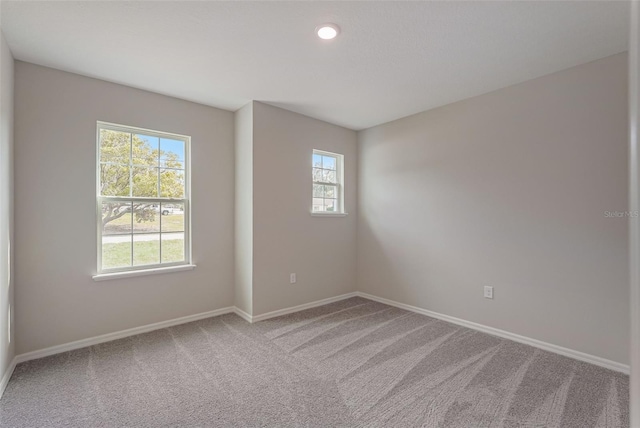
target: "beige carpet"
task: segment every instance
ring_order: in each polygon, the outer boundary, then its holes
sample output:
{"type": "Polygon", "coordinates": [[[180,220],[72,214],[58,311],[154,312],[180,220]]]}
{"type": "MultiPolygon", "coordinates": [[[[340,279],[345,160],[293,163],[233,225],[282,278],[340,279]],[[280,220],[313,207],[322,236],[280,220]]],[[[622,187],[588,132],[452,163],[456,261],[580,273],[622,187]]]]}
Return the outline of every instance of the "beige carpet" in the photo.
{"type": "Polygon", "coordinates": [[[351,299],[251,325],[235,315],[221,316],[20,364],[15,372],[0,403],[0,427],[256,427],[261,426],[302,427],[624,427],[628,426],[628,376],[437,320],[360,298],[351,299]]]}

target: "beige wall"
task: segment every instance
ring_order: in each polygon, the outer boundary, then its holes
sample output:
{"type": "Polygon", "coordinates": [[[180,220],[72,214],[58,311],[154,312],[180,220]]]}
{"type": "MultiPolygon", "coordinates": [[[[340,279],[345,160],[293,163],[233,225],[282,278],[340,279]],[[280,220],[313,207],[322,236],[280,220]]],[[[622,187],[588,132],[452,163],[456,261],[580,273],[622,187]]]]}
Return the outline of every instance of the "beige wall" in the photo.
{"type": "MultiPolygon", "coordinates": [[[[640,210],[640,3],[632,2],[630,6],[629,61],[629,200],[629,211],[640,210]]],[[[630,242],[629,248],[630,272],[630,314],[631,322],[630,335],[630,362],[631,370],[629,382],[630,386],[630,398],[629,402],[630,426],[640,426],[640,218],[632,217],[629,221],[630,228],[629,232],[630,242]]]]}
{"type": "MultiPolygon", "coordinates": [[[[15,197],[16,225],[16,323],[17,353],[21,353],[128,328],[234,305],[254,316],[358,290],[626,363],[628,359],[627,219],[605,217],[605,211],[627,210],[626,179],[626,55],[615,56],[359,132],[353,131],[255,101],[234,113],[21,62],[16,62],[15,197]],[[95,124],[97,120],[192,135],[193,257],[198,267],[193,271],[100,282],[90,279],[95,272],[95,124]],[[311,152],[315,148],[345,155],[346,217],[311,217],[311,152]],[[482,286],[495,286],[495,300],[482,299],[482,286]],[[297,273],[297,284],[288,283],[291,272],[297,273]]],[[[6,45],[2,43],[2,148],[10,147],[10,81],[6,45]]],[[[7,330],[0,312],[0,342],[7,330]]]]}
{"type": "Polygon", "coordinates": [[[10,304],[15,314],[14,296],[13,253],[14,244],[13,235],[13,104],[14,82],[14,61],[0,28],[0,378],[4,375],[14,356],[15,335],[13,326],[9,327],[9,308],[10,304]],[[13,331],[9,341],[9,328],[13,331]]]}
{"type": "Polygon", "coordinates": [[[253,108],[253,316],[354,291],[356,283],[356,132],[347,129],[262,103],[254,102],[253,108]],[[326,218],[310,216],[312,183],[311,166],[313,148],[343,154],[345,165],[345,206],[349,216],[326,218]],[[289,284],[289,273],[297,273],[297,284],[289,284]]]}
{"type": "Polygon", "coordinates": [[[627,58],[624,53],[359,132],[358,290],[624,363],[628,363],[629,305],[627,246],[627,218],[606,218],[605,211],[627,211],[627,58]],[[494,286],[495,300],[483,299],[484,285],[494,286]]]}
{"type": "Polygon", "coordinates": [[[16,326],[17,352],[22,353],[89,337],[233,305],[234,154],[233,141],[233,113],[127,87],[16,61],[15,92],[15,171],[16,283],[16,326]],[[192,233],[193,262],[198,266],[192,271],[98,282],[91,280],[96,268],[95,180],[96,172],[96,124],[98,120],[192,136],[192,233]]]}
{"type": "Polygon", "coordinates": [[[253,290],[253,103],[249,103],[235,113],[235,306],[248,314],[252,314],[253,310],[252,302],[253,290]]]}

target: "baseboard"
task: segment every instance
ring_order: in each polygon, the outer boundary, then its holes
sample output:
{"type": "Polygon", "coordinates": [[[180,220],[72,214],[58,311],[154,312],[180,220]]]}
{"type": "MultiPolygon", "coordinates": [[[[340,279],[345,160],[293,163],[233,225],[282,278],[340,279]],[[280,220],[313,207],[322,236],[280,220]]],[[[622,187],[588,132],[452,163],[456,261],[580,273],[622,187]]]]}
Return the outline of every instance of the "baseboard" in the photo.
{"type": "Polygon", "coordinates": [[[351,297],[355,297],[358,294],[354,292],[334,297],[320,300],[309,303],[275,311],[256,316],[253,316],[236,307],[228,307],[216,310],[169,320],[143,326],[106,334],[46,348],[17,355],[14,360],[14,365],[20,363],[90,346],[144,333],[216,316],[230,313],[234,313],[251,323],[327,304],[346,299],[351,297]]]}
{"type": "Polygon", "coordinates": [[[247,321],[247,322],[252,323],[253,321],[252,316],[246,312],[237,307],[234,307],[234,312],[239,316],[247,321]]]}
{"type": "Polygon", "coordinates": [[[93,337],[50,347],[18,355],[14,360],[18,363],[41,358],[106,342],[153,331],[186,323],[234,312],[234,306],[220,309],[159,322],[116,332],[93,337]]]}
{"type": "Polygon", "coordinates": [[[17,364],[17,357],[14,357],[0,380],[0,398],[2,398],[11,377],[14,371],[17,364]]]}
{"type": "Polygon", "coordinates": [[[496,336],[500,337],[524,344],[581,361],[626,374],[630,374],[630,366],[589,354],[556,345],[506,331],[446,315],[421,308],[401,303],[362,292],[357,292],[356,295],[364,298],[438,319],[496,336]]]}
{"type": "Polygon", "coordinates": [[[3,394],[17,364],[28,361],[115,340],[199,320],[230,313],[234,313],[251,323],[289,314],[354,297],[360,297],[428,316],[489,334],[532,346],[547,351],[626,374],[630,373],[630,367],[624,364],[520,335],[491,327],[390,300],[361,292],[354,292],[324,299],[255,316],[249,314],[236,307],[229,307],[142,326],[50,347],[18,355],[14,358],[2,377],[0,381],[0,399],[3,394]]]}
{"type": "Polygon", "coordinates": [[[332,303],[354,297],[358,296],[358,292],[353,292],[338,296],[324,299],[300,305],[270,312],[255,316],[249,317],[252,319],[248,322],[256,322],[301,311],[332,303]]]}

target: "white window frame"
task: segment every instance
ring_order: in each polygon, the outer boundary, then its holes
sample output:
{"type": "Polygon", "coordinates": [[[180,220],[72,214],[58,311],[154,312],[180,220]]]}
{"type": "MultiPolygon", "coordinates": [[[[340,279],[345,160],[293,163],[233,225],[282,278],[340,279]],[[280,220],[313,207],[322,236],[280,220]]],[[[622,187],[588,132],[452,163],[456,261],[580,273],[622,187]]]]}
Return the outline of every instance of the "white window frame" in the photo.
{"type": "Polygon", "coordinates": [[[315,181],[312,174],[311,193],[311,207],[310,211],[312,216],[342,217],[347,215],[345,208],[344,197],[344,155],[327,151],[317,149],[313,149],[311,160],[311,171],[315,167],[313,164],[313,155],[328,156],[332,157],[336,159],[336,171],[337,183],[327,183],[319,181],[315,181]],[[313,211],[313,189],[315,184],[336,186],[337,196],[336,200],[337,206],[337,210],[332,212],[322,211],[313,211]]]}
{"type": "MultiPolygon", "coordinates": [[[[175,271],[193,268],[191,256],[191,231],[190,220],[191,192],[190,150],[191,136],[182,135],[100,121],[97,121],[96,130],[96,214],[97,236],[97,274],[93,278],[97,280],[116,278],[124,276],[137,276],[149,273],[158,273],[175,271]],[[185,184],[184,198],[162,198],[123,196],[101,196],[100,191],[100,129],[137,134],[143,134],[153,137],[166,138],[185,142],[184,166],[185,184]],[[102,202],[135,202],[142,201],[149,203],[169,203],[184,204],[184,260],[179,262],[137,265],[106,269],[102,269],[102,202]]],[[[160,230],[162,226],[162,213],[159,213],[160,230]]],[[[160,261],[162,261],[162,245],[160,245],[160,261]]],[[[133,228],[132,230],[132,258],[133,256],[133,228]]],[[[158,232],[161,240],[161,232],[158,232]]]]}

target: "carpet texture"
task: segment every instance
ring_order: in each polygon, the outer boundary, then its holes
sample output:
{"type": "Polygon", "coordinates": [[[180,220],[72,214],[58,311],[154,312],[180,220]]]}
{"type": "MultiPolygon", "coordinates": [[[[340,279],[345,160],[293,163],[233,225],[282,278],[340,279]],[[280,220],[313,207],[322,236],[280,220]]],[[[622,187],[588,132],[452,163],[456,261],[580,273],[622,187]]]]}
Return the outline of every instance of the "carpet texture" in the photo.
{"type": "Polygon", "coordinates": [[[0,426],[8,427],[345,427],[628,427],[628,376],[523,345],[361,298],[354,298],[251,325],[232,313],[19,364],[0,403],[0,426]]]}

